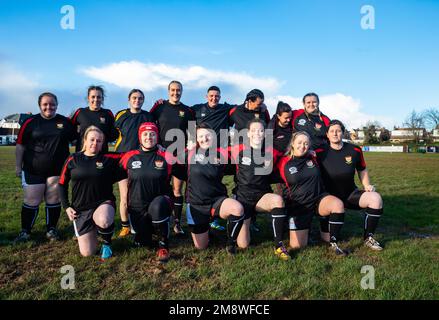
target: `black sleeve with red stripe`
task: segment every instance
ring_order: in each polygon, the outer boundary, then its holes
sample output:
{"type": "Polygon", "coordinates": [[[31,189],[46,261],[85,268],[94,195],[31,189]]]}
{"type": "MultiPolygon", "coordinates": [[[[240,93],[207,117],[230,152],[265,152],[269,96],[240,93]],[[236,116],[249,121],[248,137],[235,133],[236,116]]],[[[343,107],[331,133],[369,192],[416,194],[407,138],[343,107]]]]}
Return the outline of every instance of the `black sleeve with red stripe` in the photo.
{"type": "Polygon", "coordinates": [[[20,144],[23,145],[27,143],[28,142],[29,134],[30,133],[28,129],[29,129],[29,125],[30,123],[34,118],[32,117],[28,119],[27,119],[24,123],[20,128],[16,142],[16,144],[20,144]]]}
{"type": "Polygon", "coordinates": [[[70,172],[71,168],[71,164],[73,160],[73,156],[69,156],[66,161],[62,169],[62,171],[59,180],[58,186],[58,190],[61,202],[64,209],[71,207],[71,206],[68,195],[69,184],[71,177],[70,172]]]}
{"type": "Polygon", "coordinates": [[[354,150],[358,153],[359,157],[359,161],[357,161],[356,166],[357,171],[362,171],[366,169],[366,162],[365,162],[363,153],[360,147],[356,146],[355,145],[354,150]]]}

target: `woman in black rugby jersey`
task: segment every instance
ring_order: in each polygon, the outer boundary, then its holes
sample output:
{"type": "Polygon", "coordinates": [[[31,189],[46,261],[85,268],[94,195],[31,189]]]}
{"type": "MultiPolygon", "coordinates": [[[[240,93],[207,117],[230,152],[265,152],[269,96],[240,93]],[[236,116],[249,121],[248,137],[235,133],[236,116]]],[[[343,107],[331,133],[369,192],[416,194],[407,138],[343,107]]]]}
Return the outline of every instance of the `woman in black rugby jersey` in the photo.
{"type": "Polygon", "coordinates": [[[72,221],[77,238],[80,252],[84,256],[90,256],[95,254],[98,243],[97,233],[103,240],[101,251],[101,260],[106,260],[112,256],[111,241],[114,229],[115,199],[113,192],[113,184],[127,176],[119,166],[120,154],[114,153],[106,154],[102,153],[103,144],[105,140],[103,132],[95,126],[91,126],[85,130],[82,145],[82,150],[68,157],[63,167],[59,181],[59,187],[61,202],[66,211],[68,218],[72,221]],[[72,199],[69,201],[68,190],[69,182],[72,182],[72,199]]]}
{"type": "Polygon", "coordinates": [[[40,112],[26,120],[20,128],[16,145],[16,175],[21,178],[24,194],[24,199],[21,212],[21,220],[22,230],[14,242],[21,242],[29,240],[31,230],[37,217],[39,206],[44,198],[46,205],[46,220],[47,230],[46,237],[51,241],[59,239],[56,227],[60,216],[61,208],[57,187],[62,166],[69,154],[69,143],[76,139],[76,133],[71,123],[67,118],[56,113],[58,104],[57,97],[48,91],[39,96],[38,101],[40,112]]]}
{"type": "Polygon", "coordinates": [[[227,250],[229,254],[236,254],[236,242],[242,226],[244,217],[242,205],[238,201],[228,197],[227,188],[222,182],[223,177],[227,173],[233,174],[233,167],[230,163],[227,149],[217,148],[213,144],[215,133],[207,123],[201,123],[196,130],[196,147],[186,153],[186,164],[183,169],[186,174],[187,186],[187,195],[186,193],[187,208],[186,215],[194,244],[197,249],[203,249],[207,248],[209,240],[208,233],[210,226],[210,222],[215,218],[221,218],[227,221],[227,233],[228,237],[227,250]]]}
{"type": "Polygon", "coordinates": [[[118,137],[118,133],[114,125],[114,116],[110,109],[104,109],[103,106],[105,96],[104,89],[100,86],[95,86],[93,85],[88,87],[87,96],[88,106],[85,108],[78,108],[73,115],[71,120],[79,135],[76,145],[76,152],[82,151],[82,145],[84,134],[88,127],[93,125],[99,128],[104,133],[104,140],[102,150],[104,153],[108,151],[108,143],[114,141],[118,137]]]}
{"type": "Polygon", "coordinates": [[[343,141],[342,139],[345,129],[344,125],[338,120],[333,120],[329,123],[327,136],[331,145],[324,148],[315,149],[321,170],[326,190],[343,201],[345,208],[357,210],[365,209],[364,232],[364,245],[372,250],[379,251],[383,249],[379,243],[373,238],[380,218],[383,212],[383,202],[380,194],[375,191],[375,187],[371,185],[369,175],[361,148],[357,146],[343,141]],[[360,191],[357,187],[354,180],[356,171],[364,189],[360,191]]]}
{"type": "MultiPolygon", "coordinates": [[[[138,89],[132,89],[128,96],[129,108],[121,110],[115,114],[115,128],[119,131],[119,136],[116,142],[115,151],[123,153],[131,150],[135,150],[139,148],[138,130],[141,124],[145,122],[153,122],[153,116],[145,110],[141,109],[143,105],[145,97],[142,91],[138,89]]],[[[119,234],[119,237],[124,237],[130,234],[130,227],[129,218],[127,210],[127,202],[128,182],[126,178],[118,183],[120,194],[120,202],[119,206],[121,219],[122,228],[119,234]]]]}
{"type": "MultiPolygon", "coordinates": [[[[285,184],[284,191],[284,196],[285,204],[289,216],[290,246],[294,249],[305,247],[308,241],[308,235],[313,216],[317,215],[324,220],[323,226],[328,228],[327,219],[329,219],[329,230],[322,229],[322,238],[329,233],[329,239],[325,238],[323,240],[330,242],[330,248],[334,251],[336,255],[343,256],[347,254],[337,244],[344,221],[344,207],[342,201],[326,192],[323,185],[319,168],[314,154],[309,152],[311,142],[309,135],[305,132],[297,132],[293,134],[289,149],[289,154],[281,158],[277,165],[278,172],[282,180],[285,184]]],[[[274,232],[279,235],[278,241],[282,241],[282,230],[283,222],[273,226],[278,229],[274,232]]],[[[279,246],[286,256],[288,253],[281,243],[279,246]]]]}
{"type": "Polygon", "coordinates": [[[168,243],[169,233],[169,222],[172,211],[171,192],[170,182],[172,171],[173,156],[169,153],[161,150],[156,146],[159,138],[159,130],[155,123],[150,122],[146,122],[141,124],[138,130],[138,139],[140,142],[140,148],[128,152],[122,157],[121,166],[127,171],[128,179],[128,211],[133,229],[135,233],[134,241],[137,246],[150,246],[152,243],[152,233],[155,232],[159,235],[159,242],[157,254],[159,262],[167,262],[170,256],[168,243]]]}

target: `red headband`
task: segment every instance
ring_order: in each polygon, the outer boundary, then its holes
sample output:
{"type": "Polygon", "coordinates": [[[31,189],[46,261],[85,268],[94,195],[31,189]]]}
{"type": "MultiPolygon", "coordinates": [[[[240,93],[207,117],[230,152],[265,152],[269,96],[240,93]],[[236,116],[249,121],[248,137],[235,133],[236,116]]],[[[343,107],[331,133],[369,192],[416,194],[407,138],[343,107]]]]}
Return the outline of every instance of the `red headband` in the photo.
{"type": "Polygon", "coordinates": [[[155,123],[151,122],[145,122],[141,124],[138,130],[138,136],[140,143],[141,141],[141,136],[144,131],[154,131],[157,135],[159,134],[157,125],[155,123]]]}

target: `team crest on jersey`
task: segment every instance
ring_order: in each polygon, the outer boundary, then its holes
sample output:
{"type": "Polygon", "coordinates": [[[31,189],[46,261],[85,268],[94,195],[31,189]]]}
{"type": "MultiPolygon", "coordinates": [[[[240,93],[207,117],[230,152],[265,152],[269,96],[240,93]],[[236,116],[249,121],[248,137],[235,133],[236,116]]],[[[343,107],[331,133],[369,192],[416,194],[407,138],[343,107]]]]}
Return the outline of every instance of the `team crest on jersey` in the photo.
{"type": "Polygon", "coordinates": [[[96,162],[96,168],[99,169],[103,169],[104,167],[104,166],[102,162],[96,162]]]}
{"type": "Polygon", "coordinates": [[[289,170],[290,174],[292,175],[298,172],[297,168],[295,167],[290,167],[289,170]]]}
{"type": "Polygon", "coordinates": [[[322,126],[320,123],[316,123],[315,125],[315,129],[318,131],[320,131],[320,130],[322,126]]]}
{"type": "Polygon", "coordinates": [[[155,169],[163,169],[164,163],[164,161],[162,160],[155,160],[155,169]]]}
{"type": "Polygon", "coordinates": [[[132,169],[140,169],[142,165],[142,162],[140,161],[133,161],[132,164],[132,169]]]}
{"type": "Polygon", "coordinates": [[[57,128],[59,129],[63,129],[64,127],[63,123],[57,123],[57,128]]]}
{"type": "Polygon", "coordinates": [[[257,113],[255,113],[255,118],[259,119],[260,117],[261,116],[257,113]]]}
{"type": "Polygon", "coordinates": [[[100,117],[100,122],[101,124],[105,124],[106,122],[106,121],[105,117],[100,117]]]}
{"type": "Polygon", "coordinates": [[[243,157],[242,160],[242,164],[245,165],[249,165],[247,166],[251,165],[251,158],[247,157],[243,157]]]}
{"type": "Polygon", "coordinates": [[[182,110],[180,111],[179,112],[179,117],[183,118],[185,116],[185,112],[182,110]]]}
{"type": "Polygon", "coordinates": [[[346,156],[345,159],[346,164],[350,165],[351,163],[352,165],[352,156],[346,156]]]}
{"type": "Polygon", "coordinates": [[[305,119],[301,119],[298,121],[298,125],[304,126],[306,124],[306,120],[305,119]]]}
{"type": "Polygon", "coordinates": [[[280,139],[279,140],[284,138],[286,136],[282,135],[280,135],[276,137],[276,139],[280,139]]]}
{"type": "Polygon", "coordinates": [[[312,160],[308,160],[306,163],[309,168],[311,168],[315,167],[315,165],[313,161],[312,160]]]}

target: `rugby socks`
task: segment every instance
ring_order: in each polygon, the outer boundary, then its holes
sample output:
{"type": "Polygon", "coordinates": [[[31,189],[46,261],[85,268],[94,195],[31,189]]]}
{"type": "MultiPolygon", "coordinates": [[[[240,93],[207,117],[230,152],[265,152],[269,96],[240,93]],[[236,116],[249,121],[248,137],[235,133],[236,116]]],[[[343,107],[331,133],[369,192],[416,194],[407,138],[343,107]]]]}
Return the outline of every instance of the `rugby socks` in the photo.
{"type": "Polygon", "coordinates": [[[157,234],[159,235],[159,247],[168,249],[169,245],[169,235],[170,229],[169,222],[169,218],[167,218],[163,221],[157,222],[154,221],[152,222],[157,234]]]}
{"type": "Polygon", "coordinates": [[[236,243],[239,233],[243,224],[243,223],[245,216],[238,216],[230,215],[227,220],[227,233],[229,242],[236,243]]]}
{"type": "Polygon", "coordinates": [[[130,228],[130,222],[128,221],[121,221],[122,228],[123,227],[130,228]]]}
{"type": "Polygon", "coordinates": [[[320,231],[323,233],[328,233],[329,231],[329,216],[319,216],[320,226],[320,231]]]}
{"type": "Polygon", "coordinates": [[[285,208],[273,208],[271,212],[272,220],[272,224],[274,237],[274,241],[276,245],[276,249],[277,248],[283,245],[282,243],[284,232],[284,227],[286,223],[287,217],[285,210],[285,208]]]}
{"type": "Polygon", "coordinates": [[[175,223],[180,223],[182,214],[183,204],[183,196],[174,196],[174,217],[175,223]]]}
{"type": "Polygon", "coordinates": [[[60,217],[61,209],[61,205],[60,203],[52,204],[47,204],[46,202],[46,209],[45,207],[46,213],[46,223],[47,231],[52,230],[50,229],[55,229],[58,223],[60,217]]]}
{"type": "Polygon", "coordinates": [[[109,227],[105,228],[98,226],[97,227],[98,234],[100,235],[102,239],[104,244],[109,245],[111,245],[112,241],[112,237],[114,232],[114,223],[112,223],[109,227]]]}
{"type": "Polygon", "coordinates": [[[342,227],[344,223],[344,213],[331,213],[329,217],[329,224],[330,242],[334,242],[335,243],[339,240],[342,227]]]}
{"type": "Polygon", "coordinates": [[[30,233],[33,226],[38,215],[39,207],[40,206],[31,206],[24,203],[23,203],[22,207],[21,216],[21,222],[22,230],[28,232],[26,233],[30,233]]]}
{"type": "Polygon", "coordinates": [[[383,209],[373,209],[368,207],[365,211],[365,215],[364,234],[364,239],[365,239],[370,236],[372,236],[375,232],[378,225],[379,220],[383,212],[383,209]]]}

